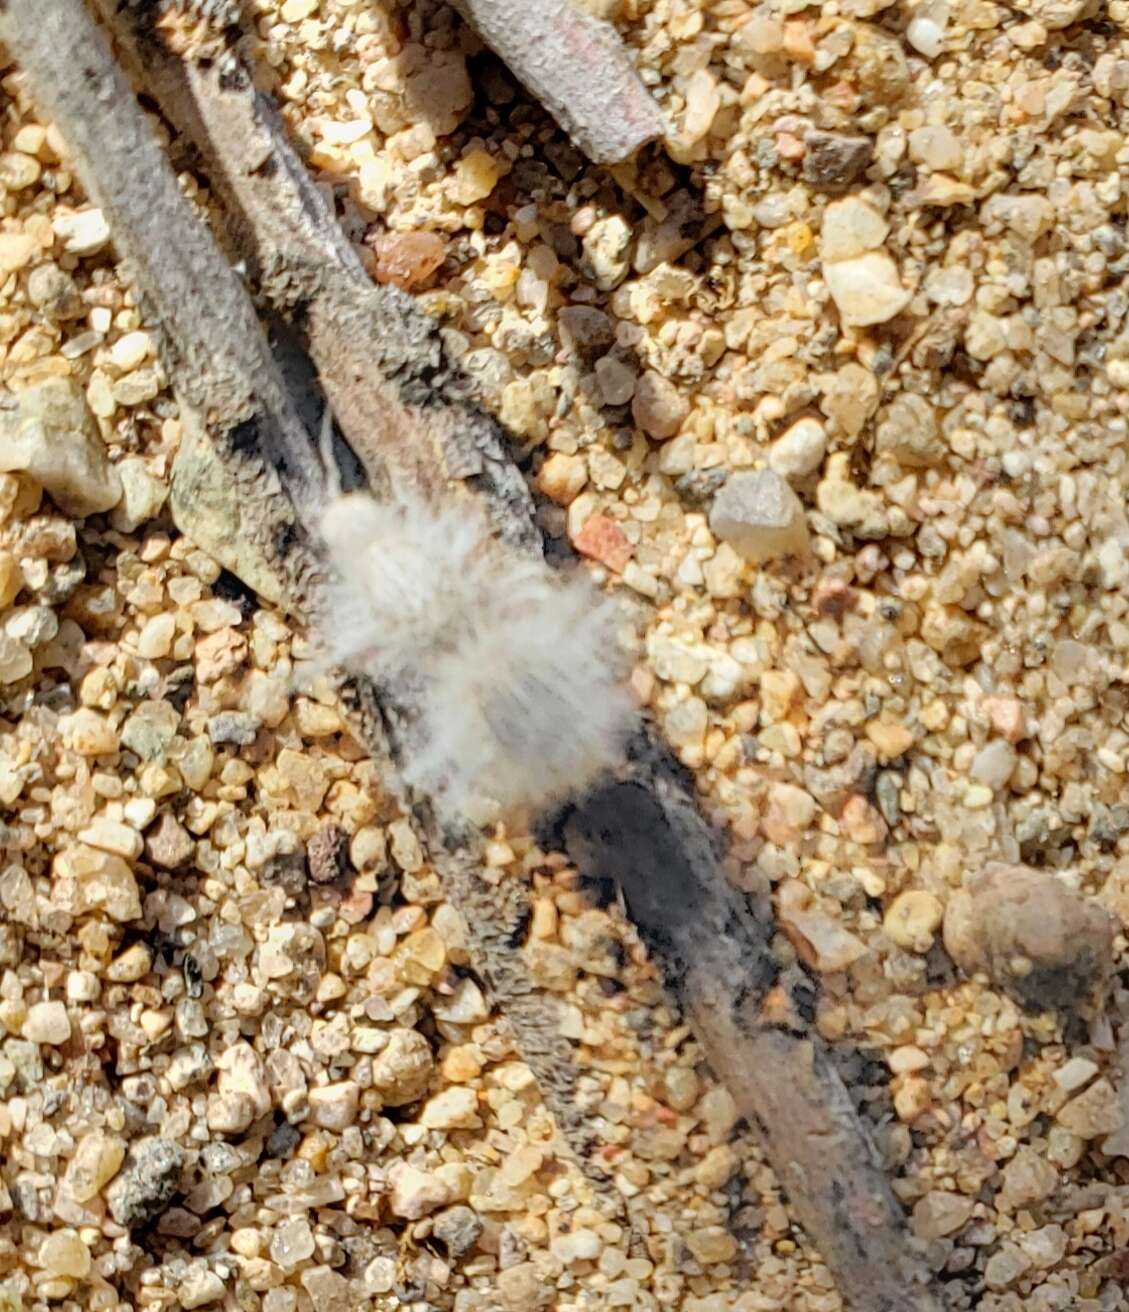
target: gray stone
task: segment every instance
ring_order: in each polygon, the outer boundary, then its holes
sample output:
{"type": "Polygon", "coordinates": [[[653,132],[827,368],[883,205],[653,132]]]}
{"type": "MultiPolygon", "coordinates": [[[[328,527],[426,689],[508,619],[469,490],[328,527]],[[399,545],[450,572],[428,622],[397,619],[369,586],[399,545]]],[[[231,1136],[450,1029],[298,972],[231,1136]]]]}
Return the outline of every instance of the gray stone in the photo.
{"type": "Polygon", "coordinates": [[[146,761],[159,760],[163,758],[176,733],[181,718],[169,702],[144,702],[123,724],[120,737],[121,745],[146,761]]]}
{"type": "Polygon", "coordinates": [[[436,1239],[445,1245],[449,1257],[458,1258],[473,1248],[484,1228],[481,1220],[471,1208],[459,1204],[440,1213],[435,1218],[433,1224],[433,1233],[436,1239]]]}
{"type": "Polygon", "coordinates": [[[117,1224],[130,1228],[144,1224],[164,1211],[178,1192],[184,1161],[183,1151],[173,1140],[159,1136],[153,1136],[136,1141],[129,1150],[122,1168],[106,1190],[107,1203],[111,1215],[117,1224]]]}
{"type": "Polygon", "coordinates": [[[738,554],[754,563],[789,555],[800,554],[807,548],[809,537],[803,505],[786,480],[772,470],[735,473],[716,496],[710,514],[710,527],[715,536],[731,545],[738,554]]]}
{"type": "Polygon", "coordinates": [[[95,419],[78,384],[71,378],[52,378],[6,398],[0,409],[0,471],[26,472],[47,491],[57,506],[68,515],[84,516],[109,510],[121,499],[121,482],[115,469],[110,465],[95,419]]]}
{"type": "Polygon", "coordinates": [[[228,711],[212,717],[207,721],[207,732],[212,742],[217,745],[249,746],[254,742],[261,724],[256,717],[246,712],[228,711]]]}

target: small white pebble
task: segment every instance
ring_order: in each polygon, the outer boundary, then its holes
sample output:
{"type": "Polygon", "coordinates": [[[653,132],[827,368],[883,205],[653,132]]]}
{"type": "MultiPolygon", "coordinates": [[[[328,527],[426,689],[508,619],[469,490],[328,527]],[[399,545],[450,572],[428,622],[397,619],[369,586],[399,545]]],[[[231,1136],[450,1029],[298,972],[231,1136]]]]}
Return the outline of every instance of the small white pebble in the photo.
{"type": "Polygon", "coordinates": [[[71,1023],[64,1003],[60,1001],[44,1001],[32,1005],[28,1010],[22,1029],[23,1037],[34,1043],[56,1046],[64,1043],[71,1037],[71,1023]]]}

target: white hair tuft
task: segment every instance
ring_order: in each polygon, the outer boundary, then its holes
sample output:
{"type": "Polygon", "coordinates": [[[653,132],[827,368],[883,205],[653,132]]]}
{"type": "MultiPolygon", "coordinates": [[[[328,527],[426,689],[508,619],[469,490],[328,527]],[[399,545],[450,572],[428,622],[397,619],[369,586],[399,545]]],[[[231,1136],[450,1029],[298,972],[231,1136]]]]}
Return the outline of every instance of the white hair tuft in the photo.
{"type": "Polygon", "coordinates": [[[397,691],[415,714],[418,733],[402,769],[408,782],[431,796],[442,811],[480,818],[493,806],[506,812],[521,808],[539,809],[583,791],[620,758],[633,716],[632,701],[622,680],[614,608],[581,573],[563,578],[543,561],[522,556],[493,537],[482,513],[473,503],[453,500],[436,506],[414,498],[382,503],[363,492],[332,496],[320,526],[332,574],[322,615],[323,642],[331,662],[397,691]]]}

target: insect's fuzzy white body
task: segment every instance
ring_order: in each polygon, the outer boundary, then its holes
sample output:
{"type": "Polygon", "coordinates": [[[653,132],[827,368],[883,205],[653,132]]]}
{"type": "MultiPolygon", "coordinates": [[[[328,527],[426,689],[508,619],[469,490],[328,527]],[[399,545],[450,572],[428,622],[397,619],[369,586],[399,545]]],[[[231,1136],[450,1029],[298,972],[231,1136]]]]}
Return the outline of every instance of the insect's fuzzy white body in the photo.
{"type": "Polygon", "coordinates": [[[433,798],[442,810],[481,818],[492,805],[505,812],[520,808],[536,810],[584,790],[619,759],[634,711],[622,681],[613,607],[582,575],[562,577],[540,560],[525,557],[496,540],[474,504],[457,500],[435,505],[414,499],[382,504],[366,493],[351,493],[330,499],[320,528],[332,570],[323,625],[327,655],[336,665],[407,693],[420,730],[403,768],[408,782],[433,798]]]}

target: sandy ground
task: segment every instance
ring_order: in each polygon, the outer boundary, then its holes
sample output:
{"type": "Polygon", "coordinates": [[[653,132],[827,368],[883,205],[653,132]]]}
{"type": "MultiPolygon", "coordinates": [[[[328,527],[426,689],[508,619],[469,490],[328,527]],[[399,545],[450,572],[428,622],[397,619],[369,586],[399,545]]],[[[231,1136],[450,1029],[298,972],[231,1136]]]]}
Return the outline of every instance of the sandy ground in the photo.
{"type": "MultiPolygon", "coordinates": [[[[540,492],[544,533],[581,553],[596,582],[621,599],[637,662],[632,680],[743,861],[771,879],[782,934],[819,979],[818,1031],[835,1041],[928,1262],[957,1309],[1120,1309],[1129,1256],[1129,1096],[1119,1056],[1129,999],[1119,983],[1129,909],[1127,489],[1129,4],[1065,0],[717,4],[602,0],[668,117],[672,135],[630,168],[590,167],[444,6],[373,0],[251,0],[245,44],[377,280],[407,286],[435,318],[540,492]],[[1088,965],[1058,1012],[1029,1010],[1032,950],[1008,942],[1019,864],[1037,871],[1035,929],[1069,925],[1069,941],[1045,948],[1055,970],[1087,951],[1114,983],[1102,1006],[1087,1006],[1088,965]],[[971,930],[957,922],[963,880],[994,860],[1012,867],[979,894],[971,930]]],[[[77,189],[60,140],[8,66],[1,83],[0,377],[41,419],[36,443],[63,442],[82,476],[0,476],[0,1309],[460,1309],[605,1308],[833,1312],[840,1299],[629,930],[615,914],[590,907],[561,859],[500,828],[488,850],[495,877],[529,880],[536,902],[524,956],[558,996],[615,1200],[600,1195],[561,1150],[534,1083],[475,981],[458,923],[408,823],[349,733],[327,684],[292,690],[309,637],[175,530],[165,502],[181,430],[148,324],[114,262],[111,232],[77,189]]]]}

